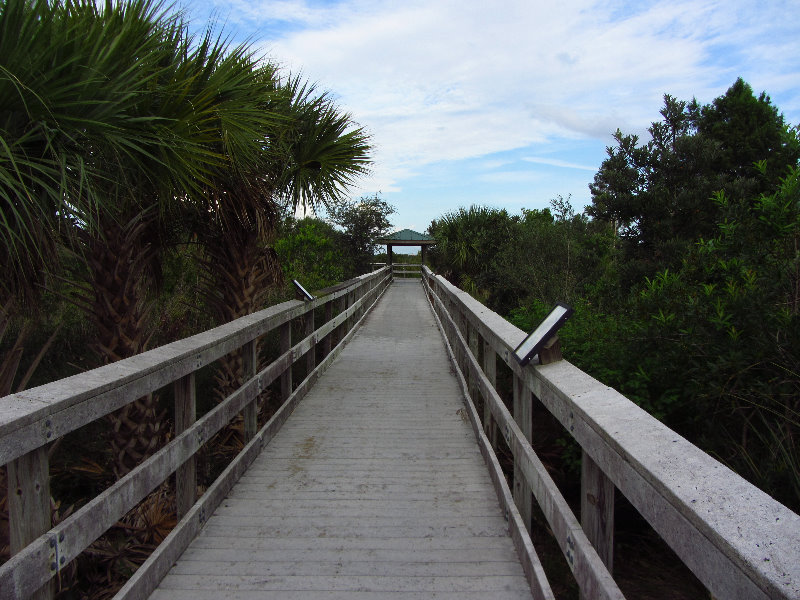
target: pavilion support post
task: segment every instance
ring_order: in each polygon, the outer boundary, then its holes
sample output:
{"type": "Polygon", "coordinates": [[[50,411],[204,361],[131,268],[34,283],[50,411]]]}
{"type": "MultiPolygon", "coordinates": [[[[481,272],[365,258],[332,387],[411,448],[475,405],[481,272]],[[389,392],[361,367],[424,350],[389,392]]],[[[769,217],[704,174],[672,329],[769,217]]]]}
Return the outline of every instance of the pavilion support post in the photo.
{"type": "Polygon", "coordinates": [[[391,244],[387,244],[387,262],[388,266],[392,267],[393,263],[393,247],[391,244]]]}
{"type": "Polygon", "coordinates": [[[423,244],[421,247],[421,264],[425,266],[426,256],[426,252],[427,246],[423,244]]]}
{"type": "MultiPolygon", "coordinates": [[[[196,421],[196,400],[195,373],[193,372],[175,381],[173,385],[175,408],[175,435],[181,434],[196,421]]],[[[197,482],[196,484],[196,459],[193,455],[182,464],[175,472],[177,517],[180,519],[187,514],[196,501],[197,482]]]]}
{"type": "MultiPolygon", "coordinates": [[[[513,379],[513,416],[523,435],[530,443],[532,436],[532,393],[526,389],[523,379],[514,374],[513,379]]],[[[514,482],[513,495],[515,503],[528,530],[530,533],[532,521],[532,491],[526,480],[516,457],[514,457],[514,482]]]]}

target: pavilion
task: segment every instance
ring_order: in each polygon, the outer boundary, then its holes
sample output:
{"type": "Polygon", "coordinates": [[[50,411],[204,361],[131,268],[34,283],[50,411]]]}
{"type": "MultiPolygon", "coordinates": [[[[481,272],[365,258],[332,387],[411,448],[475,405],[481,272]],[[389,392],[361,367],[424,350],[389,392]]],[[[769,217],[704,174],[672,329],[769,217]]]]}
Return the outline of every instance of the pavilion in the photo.
{"type": "Polygon", "coordinates": [[[392,248],[395,246],[421,246],[421,263],[425,264],[426,251],[427,247],[437,244],[435,238],[432,236],[414,231],[409,229],[403,229],[388,236],[375,240],[379,244],[385,244],[387,248],[387,264],[392,265],[393,259],[392,248]]]}

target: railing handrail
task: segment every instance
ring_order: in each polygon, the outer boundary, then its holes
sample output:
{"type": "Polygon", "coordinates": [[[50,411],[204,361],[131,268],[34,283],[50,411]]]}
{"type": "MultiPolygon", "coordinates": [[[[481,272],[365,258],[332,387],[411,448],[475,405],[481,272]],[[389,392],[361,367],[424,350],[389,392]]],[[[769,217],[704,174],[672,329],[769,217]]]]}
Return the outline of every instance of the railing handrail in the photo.
{"type": "MultiPolygon", "coordinates": [[[[343,324],[348,330],[375,302],[391,280],[388,267],[318,292],[319,296],[311,302],[288,301],[205,332],[81,374],[3,398],[3,410],[0,416],[0,464],[6,464],[22,482],[16,508],[11,508],[10,525],[26,528],[23,544],[0,569],[0,599],[28,597],[57,574],[68,563],[154,489],[190,460],[201,446],[240,412],[245,415],[245,442],[250,442],[220,479],[198,500],[195,496],[194,467],[182,478],[179,472],[178,487],[188,490],[185,502],[180,526],[196,531],[233,483],[261,448],[253,445],[267,442],[320,373],[321,368],[333,358],[350,331],[335,349],[330,347],[330,335],[343,324]],[[176,412],[180,394],[194,406],[194,373],[221,357],[241,349],[246,367],[241,386],[203,417],[177,431],[173,440],[67,519],[51,528],[46,445],[60,437],[170,383],[176,386],[176,412]],[[261,391],[281,377],[284,401],[277,414],[256,433],[255,401],[261,391]],[[256,363],[256,339],[277,328],[282,330],[281,355],[259,372],[256,363]],[[292,391],[291,366],[304,355],[307,361],[305,379],[292,391]],[[301,340],[291,345],[291,320],[305,315],[306,329],[301,340]],[[326,322],[315,329],[313,316],[316,308],[326,307],[326,322]],[[315,364],[316,345],[326,339],[324,363],[315,364]],[[39,531],[32,531],[24,521],[34,515],[39,531]],[[333,302],[339,300],[339,314],[333,317],[333,302]],[[185,382],[190,391],[177,391],[185,382]],[[202,503],[203,510],[189,509],[202,503]]],[[[159,550],[158,569],[170,564],[169,557],[188,537],[170,535],[171,550],[159,550]]],[[[134,595],[151,586],[151,579],[139,579],[134,595]]]]}
{"type": "Polygon", "coordinates": [[[378,270],[332,287],[318,291],[315,300],[308,302],[293,300],[278,304],[200,333],[98,368],[3,397],[0,418],[0,466],[36,448],[40,447],[141,397],[211,363],[248,342],[289,321],[345,295],[382,271],[378,270]],[[91,403],[91,409],[77,411],[75,406],[91,403]]]}
{"type": "MultiPolygon", "coordinates": [[[[464,338],[476,335],[501,357],[528,391],[554,415],[611,482],[617,487],[716,598],[800,598],[800,517],[683,438],[609,386],[605,386],[565,360],[546,365],[519,366],[512,352],[527,334],[423,266],[423,278],[456,323],[466,323],[464,338]]],[[[566,540],[557,540],[564,549],[566,540]]],[[[531,446],[523,437],[521,444],[531,446]]]]}

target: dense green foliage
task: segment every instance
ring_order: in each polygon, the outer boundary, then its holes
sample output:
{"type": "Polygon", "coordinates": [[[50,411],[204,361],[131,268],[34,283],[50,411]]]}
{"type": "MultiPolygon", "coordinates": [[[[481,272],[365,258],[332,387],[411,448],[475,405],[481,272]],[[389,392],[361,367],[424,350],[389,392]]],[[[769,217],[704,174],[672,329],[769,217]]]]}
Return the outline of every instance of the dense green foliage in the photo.
{"type": "Polygon", "coordinates": [[[331,224],[318,219],[306,218],[301,220],[287,219],[275,244],[276,251],[287,282],[297,278],[308,290],[315,290],[330,286],[346,279],[341,234],[331,224]]]}
{"type": "Polygon", "coordinates": [[[375,240],[387,234],[391,226],[389,216],[395,212],[394,207],[384,201],[377,194],[370,197],[363,197],[356,201],[341,200],[331,203],[328,207],[328,213],[330,220],[341,228],[345,262],[349,267],[346,273],[348,278],[370,272],[370,262],[374,261],[373,257],[378,248],[375,240]]]}
{"type": "Polygon", "coordinates": [[[661,120],[650,127],[651,140],[640,146],[636,137],[618,133],[591,187],[593,202],[584,215],[576,215],[563,197],[553,201],[551,209],[512,215],[503,210],[474,207],[443,216],[430,225],[440,244],[431,256],[435,268],[526,331],[532,329],[558,300],[572,303],[577,311],[560,334],[568,360],[620,391],[673,428],[797,511],[800,507],[800,199],[800,148],[796,128],[789,127],[765,94],[755,97],[747,84],[739,79],[724,95],[705,106],[666,96],[661,120]]]}

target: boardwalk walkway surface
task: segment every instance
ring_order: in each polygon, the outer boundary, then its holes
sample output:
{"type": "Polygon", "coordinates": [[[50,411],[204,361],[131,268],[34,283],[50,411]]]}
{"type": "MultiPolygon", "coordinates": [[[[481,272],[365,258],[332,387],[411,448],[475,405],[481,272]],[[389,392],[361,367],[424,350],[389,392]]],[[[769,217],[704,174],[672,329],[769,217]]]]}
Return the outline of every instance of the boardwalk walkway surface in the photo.
{"type": "Polygon", "coordinates": [[[154,600],[280,599],[465,598],[532,598],[507,529],[507,525],[463,407],[462,397],[419,280],[396,280],[364,324],[219,507],[152,596],[154,600]]]}

